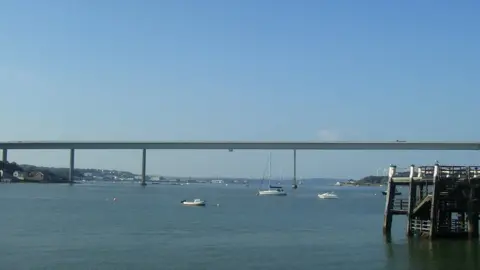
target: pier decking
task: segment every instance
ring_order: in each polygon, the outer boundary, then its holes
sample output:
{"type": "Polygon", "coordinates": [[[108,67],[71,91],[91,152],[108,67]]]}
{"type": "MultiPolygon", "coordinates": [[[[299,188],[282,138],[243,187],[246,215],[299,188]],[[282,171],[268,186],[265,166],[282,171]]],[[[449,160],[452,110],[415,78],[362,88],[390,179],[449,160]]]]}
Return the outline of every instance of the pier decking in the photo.
{"type": "Polygon", "coordinates": [[[392,165],[389,170],[389,178],[387,191],[383,229],[385,234],[391,234],[392,216],[397,215],[406,215],[408,220],[406,231],[407,236],[422,236],[430,239],[441,238],[459,238],[478,239],[479,235],[480,189],[480,166],[442,166],[436,164],[432,166],[423,166],[415,168],[412,164],[409,177],[397,177],[396,166],[392,165]],[[395,191],[397,185],[409,185],[408,199],[396,198],[395,191]]]}

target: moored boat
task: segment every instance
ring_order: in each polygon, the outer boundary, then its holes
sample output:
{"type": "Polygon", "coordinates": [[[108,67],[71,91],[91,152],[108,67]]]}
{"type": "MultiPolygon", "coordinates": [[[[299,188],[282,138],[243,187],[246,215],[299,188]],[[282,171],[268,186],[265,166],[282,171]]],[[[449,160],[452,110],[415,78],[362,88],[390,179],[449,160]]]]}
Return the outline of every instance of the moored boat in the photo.
{"type": "Polygon", "coordinates": [[[191,206],[206,206],[206,202],[203,200],[199,199],[195,199],[192,201],[183,200],[180,202],[184,205],[191,206]]]}
{"type": "Polygon", "coordinates": [[[338,196],[333,192],[325,192],[327,193],[319,194],[318,193],[318,197],[322,199],[338,199],[338,196]]]}

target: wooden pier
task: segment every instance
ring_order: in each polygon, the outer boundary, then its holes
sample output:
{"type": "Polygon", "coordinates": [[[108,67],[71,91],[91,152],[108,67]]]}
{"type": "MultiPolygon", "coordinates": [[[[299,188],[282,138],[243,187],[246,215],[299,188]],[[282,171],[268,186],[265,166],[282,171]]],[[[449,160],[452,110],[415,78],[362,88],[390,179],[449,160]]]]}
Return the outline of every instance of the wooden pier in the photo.
{"type": "Polygon", "coordinates": [[[407,221],[406,236],[421,236],[429,239],[442,238],[455,238],[478,239],[479,235],[480,189],[480,166],[445,166],[436,164],[432,166],[423,166],[416,168],[412,164],[408,177],[400,176],[395,165],[390,166],[389,171],[383,229],[384,234],[389,235],[391,230],[393,215],[407,215],[407,221]],[[409,186],[408,198],[396,198],[396,186],[409,186]]]}

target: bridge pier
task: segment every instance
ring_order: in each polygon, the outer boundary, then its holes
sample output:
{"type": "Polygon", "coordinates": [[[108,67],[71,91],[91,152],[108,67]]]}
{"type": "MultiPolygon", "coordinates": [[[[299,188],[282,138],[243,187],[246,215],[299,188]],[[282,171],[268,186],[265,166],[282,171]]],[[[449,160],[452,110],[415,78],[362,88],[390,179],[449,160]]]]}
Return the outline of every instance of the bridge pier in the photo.
{"type": "Polygon", "coordinates": [[[292,187],[293,189],[297,189],[298,188],[296,174],[296,149],[294,149],[293,152],[293,180],[292,187]]]}
{"type": "MultiPolygon", "coordinates": [[[[4,167],[7,161],[7,149],[3,149],[2,152],[2,160],[4,164],[4,167]]],[[[3,181],[3,172],[1,176],[0,174],[0,181],[3,181]]]]}
{"type": "Polygon", "coordinates": [[[74,172],[75,154],[75,149],[70,149],[70,158],[69,175],[69,179],[68,179],[70,184],[73,184],[74,182],[74,172]]]}
{"type": "Polygon", "coordinates": [[[142,149],[142,163],[141,182],[141,186],[146,186],[146,149],[142,149]]]}
{"type": "Polygon", "coordinates": [[[5,164],[7,161],[8,149],[3,149],[2,152],[2,160],[5,164]]]}

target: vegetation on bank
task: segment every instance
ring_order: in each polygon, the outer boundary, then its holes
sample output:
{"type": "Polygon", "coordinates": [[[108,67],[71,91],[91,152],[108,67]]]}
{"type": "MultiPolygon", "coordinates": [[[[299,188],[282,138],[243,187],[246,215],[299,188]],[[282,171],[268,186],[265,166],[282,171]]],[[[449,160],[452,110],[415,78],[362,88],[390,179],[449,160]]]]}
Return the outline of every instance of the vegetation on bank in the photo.
{"type": "Polygon", "coordinates": [[[64,183],[68,182],[68,169],[56,168],[39,167],[31,165],[20,165],[14,162],[6,162],[0,161],[0,170],[4,171],[4,176],[7,175],[13,176],[15,171],[22,172],[31,172],[35,171],[43,173],[44,177],[44,182],[49,183],[64,183]]]}
{"type": "MultiPolygon", "coordinates": [[[[48,174],[57,178],[59,178],[64,179],[68,181],[69,175],[69,168],[65,168],[47,167],[37,166],[25,164],[26,165],[22,164],[23,165],[19,165],[25,170],[23,171],[40,171],[45,174],[48,174]]],[[[79,169],[75,169],[74,172],[74,176],[76,177],[80,177],[84,175],[77,170],[79,169]]]]}
{"type": "Polygon", "coordinates": [[[356,180],[356,184],[361,185],[379,185],[386,184],[388,180],[388,177],[386,176],[367,176],[357,181],[356,180]]]}
{"type": "MultiPolygon", "coordinates": [[[[388,183],[388,176],[376,176],[370,175],[372,176],[367,176],[357,181],[356,182],[357,185],[384,185],[388,183]]],[[[401,177],[407,177],[409,176],[409,172],[400,172],[396,174],[401,177]]]]}
{"type": "Polygon", "coordinates": [[[22,167],[16,163],[14,162],[9,163],[9,162],[4,163],[4,162],[0,160],[0,170],[1,170],[8,173],[9,174],[13,174],[14,171],[24,171],[22,167]]]}

